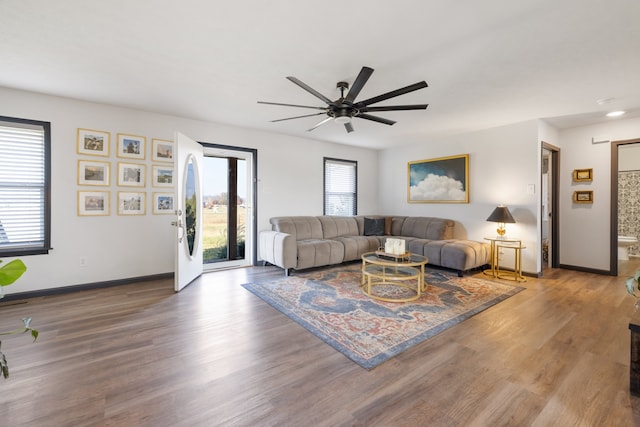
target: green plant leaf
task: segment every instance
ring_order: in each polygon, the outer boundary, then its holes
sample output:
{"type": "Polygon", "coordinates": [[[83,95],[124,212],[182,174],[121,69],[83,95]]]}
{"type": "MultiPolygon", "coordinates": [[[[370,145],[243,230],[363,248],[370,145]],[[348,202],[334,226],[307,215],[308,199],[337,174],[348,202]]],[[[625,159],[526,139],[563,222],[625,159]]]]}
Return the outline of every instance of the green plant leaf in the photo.
{"type": "Polygon", "coordinates": [[[20,259],[16,259],[0,267],[0,286],[6,286],[11,284],[21,277],[26,270],[26,266],[20,259]]]}
{"type": "Polygon", "coordinates": [[[635,283],[638,283],[635,281],[637,280],[632,277],[626,279],[625,283],[628,293],[633,296],[636,296],[635,291],[635,283]]]}

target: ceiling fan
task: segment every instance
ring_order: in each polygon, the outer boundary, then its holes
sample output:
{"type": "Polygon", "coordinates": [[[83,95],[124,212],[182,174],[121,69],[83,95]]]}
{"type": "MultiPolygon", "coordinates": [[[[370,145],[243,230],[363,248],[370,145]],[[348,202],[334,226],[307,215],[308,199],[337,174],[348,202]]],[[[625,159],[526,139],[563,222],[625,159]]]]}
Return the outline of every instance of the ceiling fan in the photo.
{"type": "Polygon", "coordinates": [[[340,98],[333,101],[309,86],[295,77],[290,76],[286,78],[324,102],[326,106],[322,107],[299,105],[273,102],[257,101],[262,104],[315,109],[323,111],[317,113],[274,120],[271,122],[276,122],[326,114],[327,117],[309,129],[311,131],[331,120],[344,125],[348,133],[353,132],[352,118],[359,118],[389,125],[394,125],[395,121],[368,114],[374,112],[427,109],[428,104],[385,106],[369,106],[379,102],[424,88],[428,87],[427,83],[423,81],[361,101],[356,102],[356,98],[372,74],[374,69],[364,66],[350,88],[348,83],[343,81],[338,82],[336,86],[341,92],[340,98]],[[348,89],[346,96],[344,92],[348,89]]]}

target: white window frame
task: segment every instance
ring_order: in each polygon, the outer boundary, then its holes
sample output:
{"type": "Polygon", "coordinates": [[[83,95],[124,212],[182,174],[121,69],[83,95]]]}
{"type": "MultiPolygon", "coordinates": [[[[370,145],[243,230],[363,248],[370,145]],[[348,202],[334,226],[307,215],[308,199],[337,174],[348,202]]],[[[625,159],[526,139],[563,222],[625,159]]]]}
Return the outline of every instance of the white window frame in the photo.
{"type": "Polygon", "coordinates": [[[324,157],[323,162],[323,215],[348,216],[357,215],[357,201],[358,197],[357,184],[357,161],[348,160],[324,157]],[[338,205],[338,198],[347,202],[338,205]]]}

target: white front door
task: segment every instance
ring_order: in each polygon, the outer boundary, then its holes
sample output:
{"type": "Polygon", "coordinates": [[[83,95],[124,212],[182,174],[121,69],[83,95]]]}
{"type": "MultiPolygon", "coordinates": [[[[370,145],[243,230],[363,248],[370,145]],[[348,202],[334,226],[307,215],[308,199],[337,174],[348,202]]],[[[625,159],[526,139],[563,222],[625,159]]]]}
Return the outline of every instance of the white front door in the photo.
{"type": "Polygon", "coordinates": [[[175,151],[174,162],[176,181],[176,219],[174,223],[176,230],[175,291],[178,292],[203,273],[202,230],[202,181],[203,148],[200,144],[177,132],[175,136],[175,151]]]}

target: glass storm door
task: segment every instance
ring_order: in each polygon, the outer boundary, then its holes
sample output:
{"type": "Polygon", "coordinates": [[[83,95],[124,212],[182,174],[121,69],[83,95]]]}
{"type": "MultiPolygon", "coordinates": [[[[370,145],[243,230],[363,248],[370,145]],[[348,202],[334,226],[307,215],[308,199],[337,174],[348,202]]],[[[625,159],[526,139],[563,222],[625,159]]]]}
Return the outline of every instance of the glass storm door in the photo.
{"type": "Polygon", "coordinates": [[[210,148],[205,146],[203,197],[203,256],[204,268],[208,270],[238,266],[250,264],[252,242],[250,236],[252,223],[251,209],[252,191],[250,174],[252,157],[250,153],[218,148],[210,148]]]}

